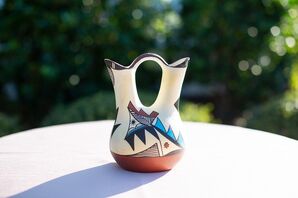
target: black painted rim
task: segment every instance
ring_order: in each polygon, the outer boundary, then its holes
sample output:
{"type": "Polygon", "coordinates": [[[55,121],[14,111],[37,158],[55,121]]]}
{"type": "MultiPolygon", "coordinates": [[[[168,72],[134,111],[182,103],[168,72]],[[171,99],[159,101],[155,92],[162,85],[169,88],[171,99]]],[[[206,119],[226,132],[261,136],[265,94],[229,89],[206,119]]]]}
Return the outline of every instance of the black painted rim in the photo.
{"type": "Polygon", "coordinates": [[[145,53],[140,55],[136,58],[135,58],[131,64],[127,66],[122,65],[112,60],[108,59],[104,59],[105,62],[107,66],[108,67],[115,70],[121,70],[134,68],[139,61],[144,58],[149,57],[153,57],[159,59],[162,63],[168,67],[175,68],[184,68],[188,66],[188,61],[191,59],[188,57],[182,58],[175,62],[171,64],[168,64],[162,57],[157,54],[153,53],[145,53]],[[176,65],[175,63],[182,59],[186,59],[184,61],[176,65]]]}

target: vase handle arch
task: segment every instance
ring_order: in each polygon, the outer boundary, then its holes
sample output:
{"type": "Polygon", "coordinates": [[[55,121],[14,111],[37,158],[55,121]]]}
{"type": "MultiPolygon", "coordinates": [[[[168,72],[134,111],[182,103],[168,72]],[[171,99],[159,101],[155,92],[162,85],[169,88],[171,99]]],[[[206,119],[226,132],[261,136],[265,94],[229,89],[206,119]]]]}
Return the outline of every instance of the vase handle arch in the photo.
{"type": "MultiPolygon", "coordinates": [[[[190,59],[189,57],[182,58],[170,64],[169,64],[160,56],[156,54],[152,53],[145,53],[136,58],[131,64],[130,67],[135,69],[136,72],[138,68],[142,63],[148,61],[152,61],[158,64],[162,70],[162,75],[160,87],[157,96],[154,101],[150,106],[144,106],[141,101],[138,97],[138,101],[140,102],[141,106],[149,108],[156,106],[159,106],[160,108],[168,106],[170,103],[175,102],[180,99],[180,94],[182,85],[184,78],[185,73],[190,59]]],[[[135,85],[136,87],[136,82],[135,85]]]]}

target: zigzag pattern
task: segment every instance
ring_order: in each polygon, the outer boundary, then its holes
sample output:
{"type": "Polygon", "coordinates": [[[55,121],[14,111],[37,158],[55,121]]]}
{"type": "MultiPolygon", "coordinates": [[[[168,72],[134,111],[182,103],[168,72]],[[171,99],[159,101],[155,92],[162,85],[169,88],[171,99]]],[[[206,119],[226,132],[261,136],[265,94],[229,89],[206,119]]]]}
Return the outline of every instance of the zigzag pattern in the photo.
{"type": "Polygon", "coordinates": [[[176,145],[180,147],[184,147],[184,142],[180,132],[178,137],[177,139],[170,125],[168,128],[168,130],[166,130],[163,124],[159,118],[157,117],[158,113],[154,111],[149,115],[141,109],[137,110],[131,102],[129,102],[128,108],[130,115],[130,121],[127,133],[125,139],[129,144],[134,151],[135,147],[134,149],[135,141],[135,136],[137,136],[145,145],[146,143],[146,138],[145,133],[146,131],[151,134],[158,140],[160,140],[158,133],[162,135],[167,139],[176,145]],[[157,119],[155,123],[156,124],[153,124],[153,120],[157,119]]]}

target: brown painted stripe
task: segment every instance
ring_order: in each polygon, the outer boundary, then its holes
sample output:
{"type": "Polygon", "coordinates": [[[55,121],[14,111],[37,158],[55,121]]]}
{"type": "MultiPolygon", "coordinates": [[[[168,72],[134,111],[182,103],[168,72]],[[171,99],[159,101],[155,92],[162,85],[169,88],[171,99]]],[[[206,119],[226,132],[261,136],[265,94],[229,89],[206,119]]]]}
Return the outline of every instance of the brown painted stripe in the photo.
{"type": "Polygon", "coordinates": [[[157,143],[154,144],[150,147],[145,150],[135,154],[131,155],[131,157],[158,157],[160,156],[157,143]]]}
{"type": "Polygon", "coordinates": [[[182,158],[183,154],[183,150],[181,149],[169,155],[158,157],[134,157],[122,155],[119,155],[115,153],[111,152],[115,160],[118,164],[118,165],[124,169],[131,171],[138,172],[157,172],[166,171],[172,169],[181,158],[182,158]]]}

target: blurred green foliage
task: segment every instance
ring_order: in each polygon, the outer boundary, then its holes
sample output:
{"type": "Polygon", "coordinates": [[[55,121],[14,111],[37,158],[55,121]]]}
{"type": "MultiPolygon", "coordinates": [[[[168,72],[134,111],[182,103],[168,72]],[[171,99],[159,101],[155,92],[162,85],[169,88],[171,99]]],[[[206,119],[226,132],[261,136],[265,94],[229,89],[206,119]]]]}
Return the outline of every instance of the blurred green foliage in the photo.
{"type": "Polygon", "coordinates": [[[54,108],[51,113],[46,116],[42,122],[42,126],[61,124],[74,122],[87,121],[91,121],[103,119],[115,119],[115,102],[113,98],[114,96],[112,92],[100,92],[93,96],[85,97],[68,105],[61,104],[54,108]]]}
{"type": "MultiPolygon", "coordinates": [[[[114,94],[110,92],[101,92],[92,96],[86,97],[74,102],[68,105],[59,105],[47,116],[45,118],[42,123],[42,126],[61,124],[68,123],[84,121],[91,121],[103,119],[115,119],[115,105],[114,94]]],[[[195,121],[210,122],[214,121],[212,114],[212,105],[196,105],[190,102],[182,101],[180,105],[180,110],[182,119],[190,121],[195,121]]],[[[150,104],[155,98],[153,94],[151,93],[140,92],[140,99],[141,97],[144,104],[150,104]]]]}
{"type": "Polygon", "coordinates": [[[44,0],[36,1],[15,0],[17,1],[5,1],[3,6],[0,10],[1,21],[0,26],[0,80],[1,90],[6,90],[9,94],[0,94],[1,109],[19,114],[23,122],[28,127],[37,126],[42,117],[56,104],[70,102],[80,97],[94,93],[101,89],[111,89],[111,84],[107,76],[106,69],[102,60],[107,57],[126,63],[145,51],[155,48],[154,39],[156,32],[155,28],[147,25],[164,16],[161,12],[150,4],[150,0],[146,2],[134,1],[100,1],[86,0],[62,1],[58,0],[50,1],[44,0]],[[137,20],[141,15],[145,15],[141,20],[137,20]],[[142,11],[135,9],[142,7],[142,11]]]}
{"type": "Polygon", "coordinates": [[[251,128],[258,129],[275,133],[296,139],[298,139],[298,92],[290,92],[281,97],[279,97],[268,102],[255,108],[250,112],[246,113],[246,117],[247,121],[246,126],[251,128]]]}
{"type": "Polygon", "coordinates": [[[6,115],[2,113],[0,113],[0,137],[5,135],[13,133],[18,131],[21,130],[19,122],[17,118],[15,117],[6,115]]]}
{"type": "Polygon", "coordinates": [[[288,75],[282,72],[286,65],[282,63],[288,57],[280,57],[270,50],[267,40],[271,37],[270,28],[278,23],[284,12],[282,5],[277,1],[264,1],[254,0],[242,1],[232,0],[221,2],[213,0],[209,1],[193,0],[184,0],[181,12],[181,18],[183,24],[177,35],[173,36],[172,41],[175,45],[168,49],[170,57],[178,47],[181,53],[186,54],[192,58],[187,80],[196,81],[203,83],[215,83],[223,85],[225,89],[222,99],[221,107],[216,107],[221,109],[221,118],[223,122],[228,123],[244,109],[249,107],[259,102],[268,100],[271,96],[282,92],[287,86],[288,75]]]}
{"type": "MultiPolygon", "coordinates": [[[[223,2],[216,0],[146,0],[142,1],[132,0],[77,0],[69,1],[61,0],[45,1],[8,0],[0,2],[0,110],[7,121],[2,123],[12,123],[19,129],[25,129],[44,125],[87,120],[114,118],[109,111],[113,112],[112,88],[103,60],[109,58],[128,65],[137,55],[146,52],[156,52],[163,56],[169,63],[185,56],[190,56],[191,60],[185,80],[185,84],[194,82],[203,85],[221,84],[224,91],[213,99],[208,98],[207,105],[198,105],[191,103],[181,106],[183,119],[199,121],[212,121],[217,120],[224,123],[232,124],[243,112],[277,97],[285,98],[281,95],[289,89],[298,90],[297,42],[298,36],[298,0],[228,0],[223,2]],[[106,107],[97,107],[97,98],[108,98],[106,107]],[[94,105],[85,106],[89,102],[94,105]],[[8,115],[13,115],[10,120],[8,115]]],[[[138,87],[155,92],[159,86],[156,76],[160,75],[160,69],[151,63],[145,63],[137,76],[138,87]]],[[[276,99],[278,103],[286,102],[284,99],[276,99]]],[[[267,125],[273,124],[268,121],[267,125]]]]}
{"type": "Polygon", "coordinates": [[[182,102],[181,104],[180,113],[181,119],[185,121],[204,122],[215,122],[215,119],[212,114],[213,109],[213,105],[211,104],[207,104],[203,105],[201,103],[200,105],[189,102],[182,102]]]}
{"type": "Polygon", "coordinates": [[[280,1],[286,12],[283,14],[280,23],[270,28],[272,36],[269,41],[269,46],[271,50],[280,56],[288,55],[287,67],[283,71],[284,73],[289,74],[289,91],[279,96],[271,98],[268,102],[258,105],[251,110],[249,110],[244,114],[245,126],[275,133],[293,138],[298,140],[298,59],[297,55],[298,49],[297,41],[298,37],[298,1],[294,0],[289,1],[280,1]]]}
{"type": "Polygon", "coordinates": [[[292,65],[291,78],[290,85],[292,90],[298,92],[298,61],[296,62],[292,65]]]}

